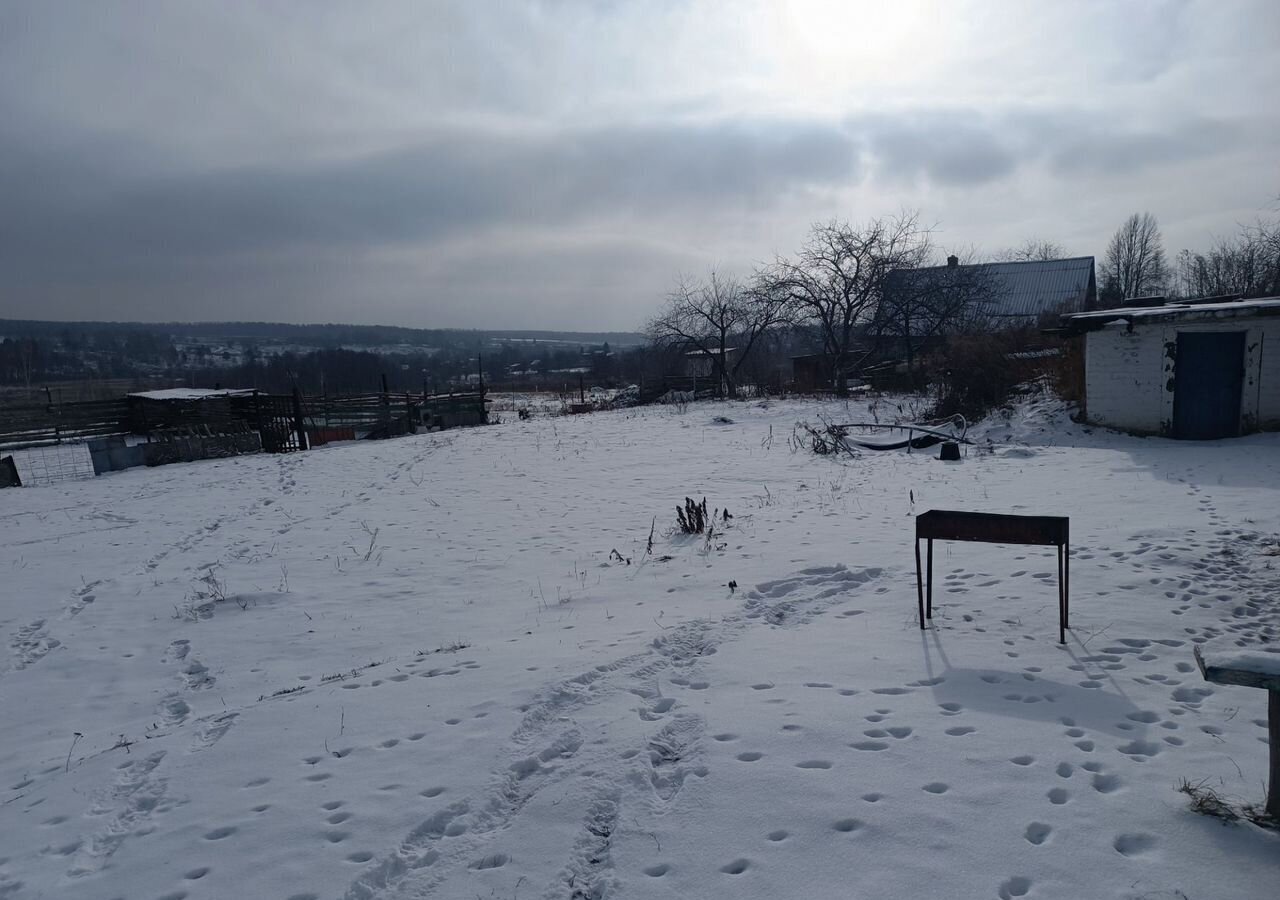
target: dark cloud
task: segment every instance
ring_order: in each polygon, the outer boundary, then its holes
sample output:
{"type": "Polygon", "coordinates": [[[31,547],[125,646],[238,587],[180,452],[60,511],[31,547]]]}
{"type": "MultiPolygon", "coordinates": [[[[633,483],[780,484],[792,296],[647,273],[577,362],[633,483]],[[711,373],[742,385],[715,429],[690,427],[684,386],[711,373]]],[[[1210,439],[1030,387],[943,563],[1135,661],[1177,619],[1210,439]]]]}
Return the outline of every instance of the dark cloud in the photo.
{"type": "Polygon", "coordinates": [[[1225,119],[1193,118],[1185,121],[1168,123],[1162,128],[1131,126],[1105,119],[1074,117],[1041,124],[1042,128],[1030,128],[1031,135],[1042,142],[1051,171],[1059,177],[1106,176],[1129,175],[1170,165],[1208,158],[1228,151],[1251,130],[1247,123],[1225,119]]]}
{"type": "Polygon", "coordinates": [[[843,131],[830,125],[781,121],[617,128],[544,135],[453,134],[396,151],[339,161],[286,163],[191,173],[159,170],[153,178],[138,171],[138,153],[104,160],[99,147],[87,147],[84,160],[63,153],[39,159],[15,153],[5,155],[9,201],[0,215],[0,257],[9,266],[64,265],[69,255],[85,263],[132,265],[149,258],[182,259],[305,247],[365,246],[435,240],[492,226],[554,226],[598,215],[613,217],[728,207],[768,207],[790,191],[815,186],[837,189],[858,177],[857,148],[843,131]]]}
{"type": "Polygon", "coordinates": [[[1013,110],[993,113],[976,110],[914,111],[891,116],[881,115],[851,120],[847,126],[865,142],[874,177],[888,183],[924,183],[946,187],[978,186],[1006,178],[1021,168],[1043,164],[1055,178],[1070,178],[1123,176],[1175,164],[1209,158],[1225,152],[1242,140],[1266,140],[1254,123],[1231,118],[1185,117],[1145,126],[1068,108],[1035,111],[1013,110]]]}
{"type": "Polygon", "coordinates": [[[1009,175],[1019,162],[1008,141],[986,117],[973,110],[941,111],[869,117],[857,122],[855,127],[864,136],[868,150],[875,161],[877,175],[890,182],[923,180],[945,186],[982,184],[1009,175]]]}

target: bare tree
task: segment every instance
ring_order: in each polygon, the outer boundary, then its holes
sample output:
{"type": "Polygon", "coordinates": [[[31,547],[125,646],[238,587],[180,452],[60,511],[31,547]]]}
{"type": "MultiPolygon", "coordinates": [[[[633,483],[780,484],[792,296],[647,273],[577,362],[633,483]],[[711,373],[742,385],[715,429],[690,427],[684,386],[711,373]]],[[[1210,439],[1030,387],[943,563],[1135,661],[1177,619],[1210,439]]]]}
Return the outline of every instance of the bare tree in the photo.
{"type": "Polygon", "coordinates": [[[836,394],[847,395],[847,362],[859,328],[872,321],[882,298],[887,275],[895,269],[915,268],[930,255],[930,232],[920,224],[917,212],[905,211],[894,218],[874,219],[859,227],[833,221],[813,226],[807,241],[795,259],[780,259],[758,275],[757,282],[760,291],[785,297],[795,318],[815,325],[823,338],[824,350],[832,362],[836,394]]]}
{"type": "Polygon", "coordinates": [[[1050,261],[1064,258],[1066,254],[1062,246],[1055,241],[1033,237],[1016,246],[1007,248],[995,253],[992,258],[998,262],[1050,261]]]}
{"type": "Polygon", "coordinates": [[[948,264],[897,270],[889,276],[871,330],[881,340],[889,339],[898,344],[904,353],[909,375],[914,373],[916,358],[921,347],[943,335],[964,333],[988,326],[992,306],[1006,288],[991,266],[972,262],[974,254],[970,251],[965,262],[955,255],[948,257],[948,264]]]}
{"type": "Polygon", "coordinates": [[[706,281],[682,280],[669,296],[663,311],[649,322],[647,329],[651,339],[656,345],[697,352],[709,358],[719,391],[730,396],[736,396],[738,373],[763,335],[782,320],[786,298],[775,291],[745,288],[734,279],[720,277],[713,271],[706,281]]]}
{"type": "Polygon", "coordinates": [[[1168,274],[1165,260],[1162,237],[1155,217],[1148,212],[1130,216],[1115,233],[1108,244],[1103,267],[1103,292],[1111,299],[1128,299],[1156,294],[1164,289],[1168,274]]]}
{"type": "Polygon", "coordinates": [[[1260,222],[1243,228],[1235,237],[1219,239],[1207,253],[1194,253],[1188,250],[1181,251],[1176,259],[1178,293],[1187,298],[1232,295],[1248,298],[1271,296],[1280,293],[1280,224],[1260,222]]]}

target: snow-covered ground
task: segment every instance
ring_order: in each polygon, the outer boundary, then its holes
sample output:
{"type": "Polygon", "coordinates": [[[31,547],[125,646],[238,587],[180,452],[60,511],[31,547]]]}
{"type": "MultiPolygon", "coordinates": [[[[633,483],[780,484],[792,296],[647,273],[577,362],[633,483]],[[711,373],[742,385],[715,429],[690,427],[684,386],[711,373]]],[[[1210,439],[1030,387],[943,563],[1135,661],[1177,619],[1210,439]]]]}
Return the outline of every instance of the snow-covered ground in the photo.
{"type": "Polygon", "coordinates": [[[699,404],[530,421],[322,450],[148,469],[0,494],[0,633],[0,897],[31,898],[791,898],[1274,898],[1280,879],[1280,834],[1194,815],[1175,788],[1183,778],[1245,800],[1262,801],[1267,760],[1265,691],[1207,685],[1195,667],[1194,644],[1276,641],[1280,434],[1202,444],[1089,433],[1044,402],[979,430],[996,445],[956,463],[898,451],[840,460],[793,452],[788,441],[797,419],[864,417],[838,404],[699,404]],[[938,544],[934,627],[922,634],[917,624],[911,515],[936,507],[1071,516],[1073,632],[1058,646],[1053,548],[938,544]],[[674,507],[688,494],[733,515],[711,540],[673,535],[674,507]]]}

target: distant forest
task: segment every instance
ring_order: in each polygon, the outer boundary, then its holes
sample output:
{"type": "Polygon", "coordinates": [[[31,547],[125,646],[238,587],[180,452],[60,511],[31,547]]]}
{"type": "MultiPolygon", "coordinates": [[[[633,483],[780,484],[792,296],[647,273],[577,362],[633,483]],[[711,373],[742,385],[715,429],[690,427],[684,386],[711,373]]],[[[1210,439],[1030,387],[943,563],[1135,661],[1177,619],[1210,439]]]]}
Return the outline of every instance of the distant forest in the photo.
{"type": "Polygon", "coordinates": [[[576,386],[580,378],[596,384],[639,376],[643,360],[643,335],[629,333],[433,330],[378,326],[247,323],[172,323],[158,324],[0,320],[0,385],[31,390],[39,386],[77,384],[82,395],[98,381],[104,394],[121,386],[253,387],[273,391],[289,391],[295,384],[308,394],[364,393],[379,390],[384,376],[392,391],[444,390],[477,381],[482,372],[487,383],[533,380],[545,386],[559,382],[576,386]]]}

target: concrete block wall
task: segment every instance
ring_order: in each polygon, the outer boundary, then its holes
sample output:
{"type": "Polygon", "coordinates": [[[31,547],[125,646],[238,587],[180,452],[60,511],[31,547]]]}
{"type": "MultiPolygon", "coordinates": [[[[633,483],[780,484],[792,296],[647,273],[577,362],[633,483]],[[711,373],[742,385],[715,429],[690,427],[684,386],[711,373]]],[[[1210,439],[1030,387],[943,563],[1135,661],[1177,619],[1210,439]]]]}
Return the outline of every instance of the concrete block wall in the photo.
{"type": "Polygon", "coordinates": [[[1090,422],[1138,433],[1161,434],[1162,394],[1167,376],[1164,371],[1164,343],[1160,327],[1138,327],[1130,331],[1122,324],[1113,323],[1086,335],[1086,415],[1090,422]]]}
{"type": "Polygon", "coordinates": [[[1258,328],[1259,344],[1257,351],[1260,358],[1260,364],[1258,368],[1258,382],[1255,386],[1258,427],[1263,430],[1280,430],[1280,319],[1273,319],[1262,321],[1258,328]]]}

